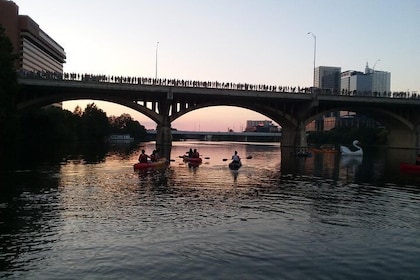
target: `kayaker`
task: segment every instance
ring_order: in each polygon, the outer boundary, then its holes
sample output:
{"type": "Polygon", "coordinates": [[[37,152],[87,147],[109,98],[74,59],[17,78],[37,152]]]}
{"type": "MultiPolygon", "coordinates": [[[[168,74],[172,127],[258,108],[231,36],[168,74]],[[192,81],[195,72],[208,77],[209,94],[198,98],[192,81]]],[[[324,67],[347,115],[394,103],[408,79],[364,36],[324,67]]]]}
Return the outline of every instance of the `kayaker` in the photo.
{"type": "Polygon", "coordinates": [[[156,150],[153,150],[152,155],[151,153],[150,158],[152,162],[156,162],[158,159],[158,155],[156,150]]]}
{"type": "Polygon", "coordinates": [[[149,162],[146,160],[151,157],[150,156],[146,154],[145,155],[145,150],[142,150],[140,155],[139,156],[138,161],[141,163],[145,163],[149,162]]]}
{"type": "Polygon", "coordinates": [[[194,153],[191,147],[188,152],[188,157],[191,158],[193,157],[194,153]]]}
{"type": "Polygon", "coordinates": [[[194,148],[193,154],[193,158],[199,158],[199,153],[196,148],[195,150],[194,148]]]}
{"type": "Polygon", "coordinates": [[[234,155],[232,155],[232,161],[238,163],[240,163],[241,160],[239,156],[237,150],[236,152],[235,150],[234,155]]]}

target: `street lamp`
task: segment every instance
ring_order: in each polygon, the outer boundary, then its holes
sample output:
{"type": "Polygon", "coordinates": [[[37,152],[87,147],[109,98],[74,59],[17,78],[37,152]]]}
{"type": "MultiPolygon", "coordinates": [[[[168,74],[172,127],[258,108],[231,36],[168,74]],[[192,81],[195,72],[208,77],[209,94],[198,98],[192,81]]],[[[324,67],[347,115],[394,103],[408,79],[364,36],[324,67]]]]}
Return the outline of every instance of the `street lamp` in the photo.
{"type": "Polygon", "coordinates": [[[315,67],[316,63],[315,65],[316,61],[316,37],[312,32],[308,32],[307,34],[311,34],[313,36],[314,40],[314,57],[313,62],[314,60],[313,65],[314,63],[313,70],[313,87],[315,87],[315,67]]]}
{"type": "Polygon", "coordinates": [[[158,56],[158,48],[159,42],[157,42],[156,45],[156,51],[155,66],[155,79],[157,79],[157,72],[158,56]]]}

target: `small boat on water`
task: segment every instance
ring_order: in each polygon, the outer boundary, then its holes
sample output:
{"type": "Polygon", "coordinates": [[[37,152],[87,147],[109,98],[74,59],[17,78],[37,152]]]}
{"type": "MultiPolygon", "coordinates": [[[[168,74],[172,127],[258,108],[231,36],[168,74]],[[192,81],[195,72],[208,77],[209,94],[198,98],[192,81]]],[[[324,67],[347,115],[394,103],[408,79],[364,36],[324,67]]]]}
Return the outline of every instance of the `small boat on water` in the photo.
{"type": "Polygon", "coordinates": [[[420,174],[420,165],[413,164],[409,163],[401,162],[400,165],[400,171],[404,173],[420,174]]]}
{"type": "Polygon", "coordinates": [[[187,156],[183,156],[183,160],[184,162],[193,163],[202,163],[202,158],[198,157],[198,158],[189,157],[187,156]]]}
{"type": "Polygon", "coordinates": [[[164,158],[162,158],[157,161],[153,162],[149,161],[146,163],[141,163],[139,162],[134,164],[133,166],[134,170],[151,169],[155,168],[159,168],[163,167],[167,165],[167,160],[164,158]]]}
{"type": "Polygon", "coordinates": [[[291,153],[292,156],[299,157],[312,157],[312,153],[308,151],[304,150],[299,150],[301,151],[296,151],[291,153]]]}
{"type": "Polygon", "coordinates": [[[330,145],[324,144],[326,145],[322,145],[318,148],[313,148],[311,149],[313,153],[338,153],[338,151],[335,147],[334,145],[330,145]]]}
{"type": "Polygon", "coordinates": [[[233,161],[228,164],[230,165],[228,165],[230,170],[240,170],[238,169],[242,166],[241,162],[235,161],[233,161]]]}

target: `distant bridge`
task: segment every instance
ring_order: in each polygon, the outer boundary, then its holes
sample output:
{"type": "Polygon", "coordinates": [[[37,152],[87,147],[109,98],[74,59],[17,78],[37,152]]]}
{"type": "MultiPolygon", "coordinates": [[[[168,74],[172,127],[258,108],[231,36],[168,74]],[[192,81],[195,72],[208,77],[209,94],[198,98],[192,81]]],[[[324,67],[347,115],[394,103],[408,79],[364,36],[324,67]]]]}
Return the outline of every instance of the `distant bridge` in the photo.
{"type": "MultiPolygon", "coordinates": [[[[220,141],[242,141],[246,142],[259,141],[273,142],[275,141],[279,142],[282,134],[279,132],[222,132],[200,131],[188,131],[172,130],[172,136],[173,140],[182,140],[193,139],[209,141],[213,140],[220,141]]],[[[148,130],[146,133],[154,139],[157,134],[157,130],[148,130]]]]}
{"type": "MultiPolygon", "coordinates": [[[[109,78],[100,76],[31,75],[25,74],[19,78],[20,91],[17,100],[18,109],[23,110],[32,107],[39,107],[68,100],[89,99],[107,101],[125,106],[138,111],[156,122],[157,126],[156,144],[161,148],[170,150],[173,132],[171,128],[171,123],[185,114],[198,109],[214,106],[234,106],[249,109],[264,115],[282,126],[282,146],[297,147],[307,147],[305,126],[318,117],[334,111],[349,111],[356,112],[376,120],[388,128],[388,146],[396,148],[419,148],[420,99],[387,93],[366,95],[335,94],[317,89],[280,87],[260,85],[241,84],[210,82],[203,82],[138,78],[128,79],[120,77],[109,78]]],[[[226,120],[230,119],[227,113],[226,120]]]]}

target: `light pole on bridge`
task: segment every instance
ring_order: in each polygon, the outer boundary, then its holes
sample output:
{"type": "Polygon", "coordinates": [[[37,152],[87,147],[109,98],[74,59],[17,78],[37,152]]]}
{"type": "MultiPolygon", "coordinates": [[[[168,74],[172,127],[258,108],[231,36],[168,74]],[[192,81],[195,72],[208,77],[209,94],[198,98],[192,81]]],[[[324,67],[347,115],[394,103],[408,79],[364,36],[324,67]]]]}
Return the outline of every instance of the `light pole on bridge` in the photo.
{"type": "Polygon", "coordinates": [[[313,87],[315,87],[315,76],[316,54],[316,37],[312,32],[308,32],[307,34],[311,34],[313,36],[314,40],[314,52],[313,65],[314,63],[313,68],[313,87]]]}
{"type": "Polygon", "coordinates": [[[158,50],[159,40],[156,44],[156,48],[155,59],[155,79],[157,79],[157,75],[158,59],[158,50]]]}

